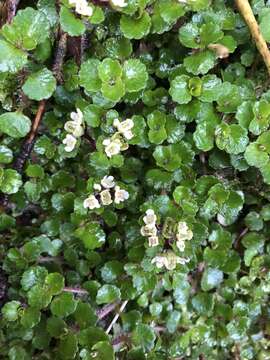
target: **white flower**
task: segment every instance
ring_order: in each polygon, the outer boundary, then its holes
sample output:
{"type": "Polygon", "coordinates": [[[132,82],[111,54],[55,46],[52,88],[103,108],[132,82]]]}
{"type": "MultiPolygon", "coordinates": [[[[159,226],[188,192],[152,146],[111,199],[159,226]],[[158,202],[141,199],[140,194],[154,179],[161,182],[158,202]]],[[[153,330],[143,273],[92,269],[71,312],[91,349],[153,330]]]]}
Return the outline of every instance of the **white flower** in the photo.
{"type": "Polygon", "coordinates": [[[182,258],[178,256],[172,251],[168,251],[168,252],[161,255],[159,255],[152,259],[151,263],[157,264],[156,265],[158,269],[162,268],[163,266],[168,270],[173,270],[176,268],[177,264],[181,264],[183,265],[190,261],[189,260],[189,259],[182,258]]]}
{"type": "Polygon", "coordinates": [[[71,133],[74,137],[78,138],[82,136],[84,132],[84,129],[82,125],[77,123],[73,121],[67,121],[64,126],[64,128],[67,132],[71,133]]]}
{"type": "Polygon", "coordinates": [[[131,140],[129,139],[133,138],[133,134],[131,130],[134,126],[134,123],[132,119],[126,119],[125,121],[121,122],[120,123],[119,119],[115,119],[113,124],[122,135],[128,140],[131,140]]]}
{"type": "Polygon", "coordinates": [[[146,216],[143,217],[143,220],[145,224],[155,224],[157,219],[157,217],[152,209],[148,209],[146,212],[146,216]]]}
{"type": "Polygon", "coordinates": [[[93,186],[94,190],[99,191],[101,191],[102,188],[100,184],[96,184],[96,182],[93,186]]]}
{"type": "Polygon", "coordinates": [[[192,230],[189,229],[187,223],[185,222],[179,222],[178,225],[177,234],[176,236],[178,241],[192,240],[191,239],[193,238],[193,234],[192,230]]]}
{"type": "Polygon", "coordinates": [[[75,148],[77,141],[77,140],[73,135],[67,134],[65,138],[63,140],[63,144],[66,145],[64,149],[65,149],[66,152],[71,152],[75,148]]]}
{"type": "Polygon", "coordinates": [[[99,208],[100,208],[100,206],[99,202],[95,196],[94,195],[90,195],[87,199],[85,199],[83,204],[84,208],[88,208],[92,210],[92,209],[99,208]]]}
{"type": "Polygon", "coordinates": [[[157,234],[157,229],[155,225],[156,224],[148,224],[146,225],[141,228],[141,232],[142,236],[148,237],[151,236],[156,236],[157,234]]]}
{"type": "Polygon", "coordinates": [[[100,194],[101,201],[103,205],[110,205],[112,202],[112,200],[110,192],[107,188],[106,190],[101,191],[100,194]]]}
{"type": "Polygon", "coordinates": [[[149,243],[149,247],[154,247],[159,245],[159,240],[158,236],[150,236],[148,239],[149,243]]]}
{"type": "Polygon", "coordinates": [[[128,5],[125,1],[126,0],[111,0],[113,4],[114,5],[120,7],[124,7],[128,5]]]}
{"type": "Polygon", "coordinates": [[[69,0],[69,4],[71,5],[75,5],[75,9],[76,13],[77,13],[84,16],[88,16],[88,17],[92,16],[93,12],[93,10],[91,6],[89,6],[87,1],[85,0],[69,0]]]}
{"type": "Polygon", "coordinates": [[[67,132],[71,133],[74,137],[78,137],[77,138],[82,136],[84,132],[83,121],[83,115],[80,109],[76,109],[77,112],[72,112],[70,116],[72,120],[73,121],[67,121],[64,126],[64,128],[67,132]]]}
{"type": "Polygon", "coordinates": [[[119,139],[115,139],[111,141],[111,139],[105,139],[103,142],[104,147],[105,145],[105,150],[106,154],[109,158],[120,153],[121,149],[121,141],[119,139]]]}
{"type": "Polygon", "coordinates": [[[83,124],[83,114],[79,108],[76,108],[76,112],[72,112],[70,115],[71,119],[78,124],[83,124]]]}
{"type": "Polygon", "coordinates": [[[112,176],[104,176],[102,180],[101,179],[101,184],[105,189],[109,189],[115,187],[114,177],[112,176]]]}
{"type": "Polygon", "coordinates": [[[119,188],[121,187],[117,186],[115,188],[115,195],[114,202],[117,204],[119,204],[124,201],[128,199],[129,197],[129,193],[125,190],[119,188]]]}
{"type": "Polygon", "coordinates": [[[178,240],[176,243],[176,245],[181,252],[183,252],[185,249],[185,241],[181,240],[178,240]]]}

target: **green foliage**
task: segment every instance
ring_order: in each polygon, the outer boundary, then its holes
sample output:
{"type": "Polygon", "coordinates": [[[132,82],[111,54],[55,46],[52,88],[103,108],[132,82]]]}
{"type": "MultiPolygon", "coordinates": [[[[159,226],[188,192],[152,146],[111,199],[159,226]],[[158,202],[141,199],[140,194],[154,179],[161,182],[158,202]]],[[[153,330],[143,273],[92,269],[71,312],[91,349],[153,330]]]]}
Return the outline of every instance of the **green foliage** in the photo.
{"type": "MultiPolygon", "coordinates": [[[[1,5],[0,64],[0,243],[1,269],[0,277],[1,329],[0,358],[13,360],[50,359],[113,360],[234,359],[249,360],[270,358],[269,296],[270,292],[269,264],[270,208],[270,94],[267,70],[233,1],[209,0],[133,0],[85,1],[21,0],[16,14],[10,22],[5,21],[6,1],[1,5]]],[[[270,1],[255,0],[250,2],[265,41],[270,41],[270,1]]]]}

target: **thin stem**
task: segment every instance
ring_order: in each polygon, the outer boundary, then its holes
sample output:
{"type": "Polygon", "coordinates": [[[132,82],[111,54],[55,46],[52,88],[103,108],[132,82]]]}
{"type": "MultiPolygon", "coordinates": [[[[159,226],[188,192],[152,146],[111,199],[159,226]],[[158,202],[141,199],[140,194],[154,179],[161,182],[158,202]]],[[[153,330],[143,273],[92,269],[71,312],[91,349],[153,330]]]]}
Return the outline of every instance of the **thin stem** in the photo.
{"type": "Polygon", "coordinates": [[[8,0],[7,3],[7,22],[10,23],[11,23],[16,14],[17,8],[19,4],[20,0],[8,0]]]}
{"type": "Polygon", "coordinates": [[[262,35],[258,24],[254,15],[251,7],[248,0],[235,0],[235,2],[238,8],[240,13],[243,17],[246,23],[255,42],[257,48],[260,53],[267,68],[269,74],[270,76],[270,52],[268,48],[267,44],[262,35]]]}
{"type": "Polygon", "coordinates": [[[115,303],[105,305],[102,309],[97,310],[97,315],[99,320],[103,319],[104,318],[109,314],[118,306],[119,302],[115,302],[115,303]]]}
{"type": "Polygon", "coordinates": [[[112,321],[106,331],[107,334],[109,334],[113,326],[117,321],[121,313],[122,313],[126,306],[128,302],[128,300],[127,300],[123,302],[118,312],[114,317],[112,321]]]}
{"type": "Polygon", "coordinates": [[[79,288],[64,287],[63,291],[66,292],[82,295],[87,295],[89,294],[87,290],[79,288]]]}

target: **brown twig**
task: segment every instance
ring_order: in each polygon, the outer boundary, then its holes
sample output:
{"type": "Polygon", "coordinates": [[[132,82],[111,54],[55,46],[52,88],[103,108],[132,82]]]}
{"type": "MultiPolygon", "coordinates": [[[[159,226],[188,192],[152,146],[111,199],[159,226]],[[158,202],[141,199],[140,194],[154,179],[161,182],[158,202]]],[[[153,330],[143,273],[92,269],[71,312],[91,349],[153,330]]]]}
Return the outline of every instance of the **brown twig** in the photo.
{"type": "Polygon", "coordinates": [[[260,53],[267,68],[269,74],[270,76],[270,52],[268,48],[267,44],[262,35],[258,24],[254,15],[251,7],[248,0],[235,0],[235,1],[240,13],[243,17],[246,23],[255,42],[257,48],[260,53]]]}
{"type": "Polygon", "coordinates": [[[24,142],[21,148],[20,152],[18,156],[15,160],[13,166],[13,168],[19,172],[20,173],[22,173],[24,165],[26,161],[30,155],[33,148],[38,128],[45,110],[46,102],[47,101],[43,100],[39,102],[39,104],[38,109],[34,120],[32,124],[32,127],[30,132],[28,136],[24,142]]]}
{"type": "Polygon", "coordinates": [[[62,74],[62,70],[63,64],[67,49],[67,41],[68,37],[67,33],[65,33],[61,32],[55,54],[54,63],[52,68],[54,75],[59,83],[61,84],[63,80],[62,74]]]}
{"type": "Polygon", "coordinates": [[[10,23],[11,23],[16,14],[17,8],[19,4],[20,0],[8,0],[7,3],[7,22],[10,23]]]}

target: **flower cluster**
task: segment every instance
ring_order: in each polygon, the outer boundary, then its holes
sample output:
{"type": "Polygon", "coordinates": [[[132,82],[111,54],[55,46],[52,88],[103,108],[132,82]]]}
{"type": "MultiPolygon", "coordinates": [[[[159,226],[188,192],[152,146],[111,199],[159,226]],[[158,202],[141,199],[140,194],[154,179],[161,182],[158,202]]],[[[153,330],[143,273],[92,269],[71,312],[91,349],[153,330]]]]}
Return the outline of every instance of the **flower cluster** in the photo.
{"type": "Polygon", "coordinates": [[[93,12],[93,8],[90,6],[86,0],[69,0],[69,4],[74,6],[75,4],[75,10],[77,14],[84,16],[88,16],[88,17],[92,16],[93,12]]]}
{"type": "Polygon", "coordinates": [[[145,225],[141,227],[141,234],[146,237],[148,237],[149,246],[151,247],[156,246],[159,244],[159,239],[157,235],[157,230],[156,223],[157,217],[152,209],[148,209],[146,212],[146,214],[143,218],[145,225]]]}
{"type": "Polygon", "coordinates": [[[189,259],[183,258],[176,255],[173,251],[169,250],[169,251],[163,253],[153,258],[151,262],[153,264],[155,264],[158,269],[162,269],[164,267],[168,270],[174,270],[178,264],[184,265],[189,262],[189,259]]]}
{"type": "Polygon", "coordinates": [[[115,119],[113,123],[113,125],[117,130],[117,132],[113,134],[113,137],[104,139],[103,144],[105,148],[106,155],[110,158],[114,155],[116,155],[125,150],[129,147],[127,142],[125,141],[133,138],[132,128],[134,127],[134,123],[132,119],[127,119],[124,121],[120,122],[119,119],[115,119]]]}
{"type": "Polygon", "coordinates": [[[83,115],[80,109],[76,109],[77,112],[72,112],[70,116],[72,120],[65,123],[64,128],[68,133],[65,138],[64,137],[63,143],[65,146],[65,151],[70,152],[75,148],[78,138],[79,138],[83,135],[84,131],[83,115]]]}
{"type": "Polygon", "coordinates": [[[83,204],[84,208],[88,208],[92,210],[96,208],[100,208],[102,205],[106,206],[112,204],[112,203],[119,204],[129,198],[129,193],[125,190],[121,189],[117,184],[116,186],[113,176],[106,176],[101,180],[100,184],[94,184],[95,193],[90,195],[89,197],[85,199],[83,204]],[[112,194],[115,198],[113,200],[112,194]]]}
{"type": "Polygon", "coordinates": [[[178,223],[177,230],[176,238],[177,240],[176,244],[179,250],[182,252],[185,250],[185,242],[186,240],[190,240],[193,238],[193,234],[192,230],[190,230],[186,222],[182,222],[182,221],[178,223]]]}

